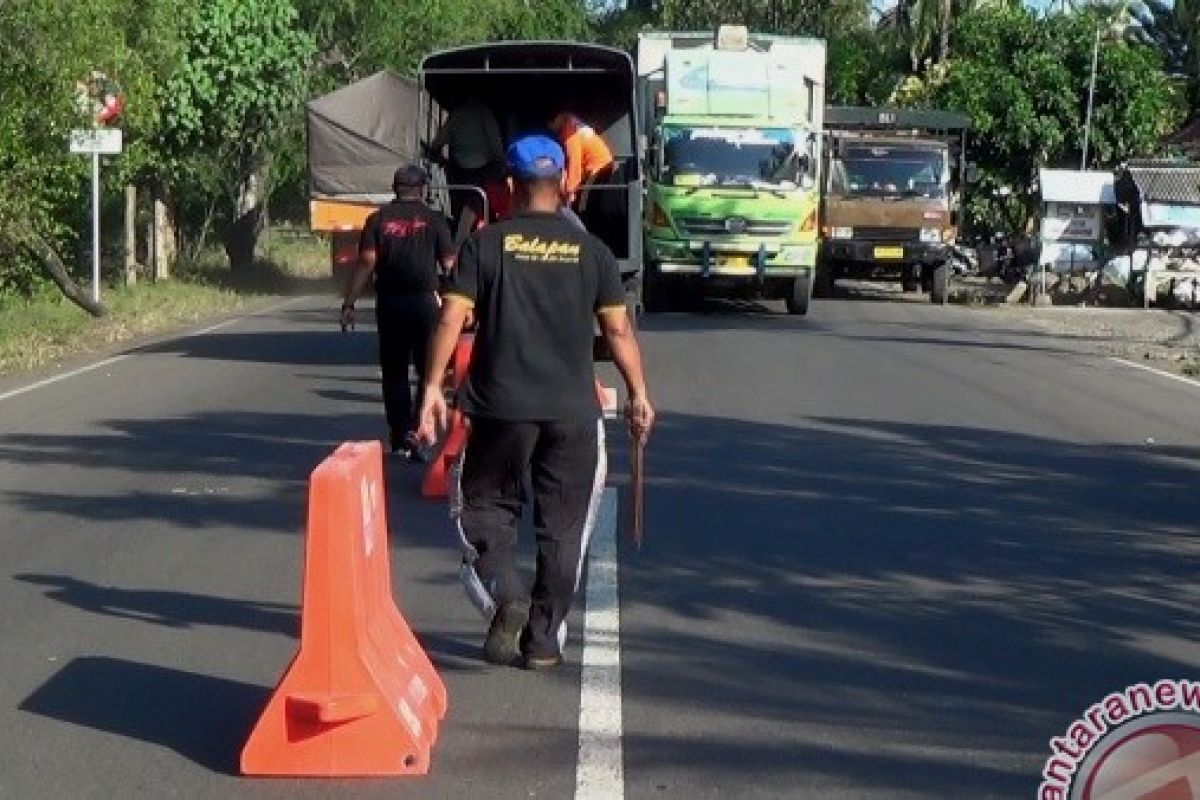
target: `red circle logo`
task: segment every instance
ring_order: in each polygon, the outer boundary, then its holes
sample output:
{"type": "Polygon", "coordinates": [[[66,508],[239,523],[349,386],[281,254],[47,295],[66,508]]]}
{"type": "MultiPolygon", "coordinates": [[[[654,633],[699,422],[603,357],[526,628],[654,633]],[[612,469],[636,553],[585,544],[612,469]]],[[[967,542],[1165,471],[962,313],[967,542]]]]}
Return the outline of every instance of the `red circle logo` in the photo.
{"type": "Polygon", "coordinates": [[[1083,785],[1082,800],[1195,800],[1200,797],[1200,722],[1192,724],[1175,720],[1156,722],[1152,714],[1134,731],[1127,733],[1096,753],[1083,785]]]}

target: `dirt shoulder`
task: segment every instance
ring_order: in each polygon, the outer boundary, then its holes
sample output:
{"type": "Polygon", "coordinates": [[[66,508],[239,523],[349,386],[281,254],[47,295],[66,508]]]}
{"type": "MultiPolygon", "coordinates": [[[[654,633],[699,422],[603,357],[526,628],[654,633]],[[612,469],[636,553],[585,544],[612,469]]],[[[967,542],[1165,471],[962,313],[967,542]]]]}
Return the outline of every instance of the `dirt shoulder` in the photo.
{"type": "Polygon", "coordinates": [[[1183,374],[1200,375],[1200,316],[1197,312],[1150,309],[1116,309],[1065,307],[1033,308],[1026,306],[1005,305],[979,309],[979,313],[990,314],[1018,322],[1040,332],[1069,341],[1077,348],[1090,352],[1144,362],[1152,366],[1183,374]]]}
{"type": "Polygon", "coordinates": [[[327,245],[308,235],[280,236],[277,232],[273,251],[251,273],[235,281],[219,258],[180,270],[172,280],[142,281],[133,286],[106,286],[101,292],[108,314],[94,319],[51,288],[29,299],[0,304],[0,378],[50,368],[63,362],[112,349],[274,303],[287,296],[333,293],[337,289],[329,274],[327,245]]]}

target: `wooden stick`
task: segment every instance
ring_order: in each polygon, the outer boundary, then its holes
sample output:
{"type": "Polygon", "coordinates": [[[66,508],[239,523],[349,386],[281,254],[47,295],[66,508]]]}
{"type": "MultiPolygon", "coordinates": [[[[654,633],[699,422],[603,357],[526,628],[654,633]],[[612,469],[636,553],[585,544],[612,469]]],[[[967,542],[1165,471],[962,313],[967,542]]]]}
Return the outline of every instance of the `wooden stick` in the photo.
{"type": "Polygon", "coordinates": [[[640,551],[644,537],[644,453],[645,445],[644,441],[634,438],[631,442],[631,453],[632,459],[631,470],[632,510],[631,528],[632,536],[636,546],[640,551]]]}

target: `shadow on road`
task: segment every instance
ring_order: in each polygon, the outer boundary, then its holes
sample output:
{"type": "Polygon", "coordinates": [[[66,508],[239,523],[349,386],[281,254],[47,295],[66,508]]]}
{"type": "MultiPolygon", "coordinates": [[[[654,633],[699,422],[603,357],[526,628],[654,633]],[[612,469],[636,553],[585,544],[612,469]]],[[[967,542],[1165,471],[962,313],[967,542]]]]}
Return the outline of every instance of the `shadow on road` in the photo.
{"type": "Polygon", "coordinates": [[[56,720],[164,746],[209,769],[227,775],[238,775],[239,751],[269,696],[268,688],[147,664],[105,657],[81,657],[70,662],[19,706],[20,710],[56,720]]]}
{"type": "Polygon", "coordinates": [[[301,330],[269,333],[227,333],[215,332],[200,336],[187,337],[145,347],[137,351],[143,353],[167,353],[192,358],[294,365],[298,367],[327,366],[363,366],[377,363],[375,334],[372,330],[359,330],[342,334],[301,330]],[[346,346],[347,339],[353,346],[346,346]]]}
{"type": "Polygon", "coordinates": [[[14,579],[30,584],[46,587],[45,596],[87,612],[150,623],[180,629],[202,626],[234,627],[263,632],[297,636],[299,628],[299,608],[293,605],[215,597],[175,591],[130,589],[112,586],[103,586],[62,575],[18,574],[14,579]]]}
{"type": "Polygon", "coordinates": [[[929,797],[1011,797],[1032,791],[1050,737],[1106,694],[1130,683],[1192,673],[1200,663],[1196,575],[1200,568],[1200,503],[1193,488],[1200,469],[1200,450],[1077,445],[1040,437],[973,428],[825,418],[790,427],[667,413],[647,455],[646,543],[640,553],[623,546],[621,577],[628,775],[686,770],[733,788],[737,775],[766,774],[880,791],[901,788],[929,797]]]}

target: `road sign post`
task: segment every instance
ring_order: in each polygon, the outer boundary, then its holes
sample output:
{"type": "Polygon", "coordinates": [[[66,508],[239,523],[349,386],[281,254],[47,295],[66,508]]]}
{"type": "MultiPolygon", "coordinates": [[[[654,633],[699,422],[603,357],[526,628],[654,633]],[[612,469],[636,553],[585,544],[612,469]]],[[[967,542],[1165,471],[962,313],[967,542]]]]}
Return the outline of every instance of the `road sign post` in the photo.
{"type": "Polygon", "coordinates": [[[90,154],[92,158],[92,298],[95,303],[100,303],[100,155],[118,155],[122,150],[122,131],[118,129],[95,128],[72,131],[70,142],[70,152],[77,154],[90,154]]]}

